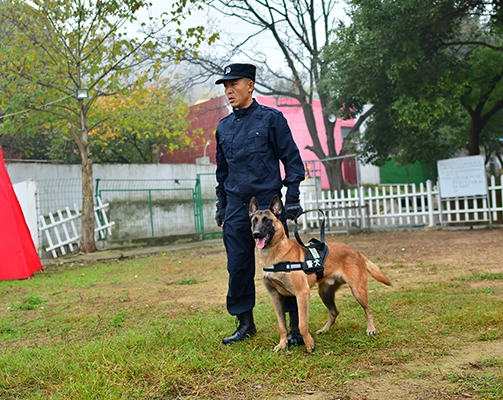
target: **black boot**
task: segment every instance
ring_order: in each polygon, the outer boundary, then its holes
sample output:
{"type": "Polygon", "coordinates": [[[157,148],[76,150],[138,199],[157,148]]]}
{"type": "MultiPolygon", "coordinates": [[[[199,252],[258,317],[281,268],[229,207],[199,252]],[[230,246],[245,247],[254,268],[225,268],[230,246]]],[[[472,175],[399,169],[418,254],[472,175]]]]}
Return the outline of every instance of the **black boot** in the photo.
{"type": "Polygon", "coordinates": [[[289,334],[287,338],[287,342],[288,346],[303,345],[304,343],[302,335],[300,333],[298,325],[298,311],[291,311],[289,312],[290,318],[290,330],[289,334]]]}
{"type": "Polygon", "coordinates": [[[254,336],[256,332],[256,328],[254,323],[252,311],[251,310],[244,313],[238,315],[237,317],[239,324],[236,331],[230,336],[223,339],[222,342],[225,345],[240,341],[248,337],[254,336]]]}

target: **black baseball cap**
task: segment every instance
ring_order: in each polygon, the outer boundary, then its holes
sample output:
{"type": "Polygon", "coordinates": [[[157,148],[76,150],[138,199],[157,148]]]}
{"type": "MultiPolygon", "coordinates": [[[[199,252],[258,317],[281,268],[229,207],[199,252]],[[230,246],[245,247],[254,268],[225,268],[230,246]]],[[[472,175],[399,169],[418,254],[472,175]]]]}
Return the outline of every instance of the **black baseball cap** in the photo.
{"type": "Polygon", "coordinates": [[[228,65],[224,69],[224,73],[223,77],[216,81],[215,84],[219,84],[225,81],[243,78],[248,78],[255,82],[256,68],[253,64],[245,64],[236,63],[228,65]]]}

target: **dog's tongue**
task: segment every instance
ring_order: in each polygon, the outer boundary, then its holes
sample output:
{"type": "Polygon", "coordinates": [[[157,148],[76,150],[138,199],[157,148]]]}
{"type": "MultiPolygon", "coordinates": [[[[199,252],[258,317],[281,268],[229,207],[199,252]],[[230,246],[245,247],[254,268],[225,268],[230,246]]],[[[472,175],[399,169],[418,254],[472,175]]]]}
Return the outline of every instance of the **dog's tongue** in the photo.
{"type": "Polygon", "coordinates": [[[265,247],[265,243],[266,241],[265,236],[264,238],[260,238],[256,240],[256,244],[257,248],[262,249],[265,247]]]}

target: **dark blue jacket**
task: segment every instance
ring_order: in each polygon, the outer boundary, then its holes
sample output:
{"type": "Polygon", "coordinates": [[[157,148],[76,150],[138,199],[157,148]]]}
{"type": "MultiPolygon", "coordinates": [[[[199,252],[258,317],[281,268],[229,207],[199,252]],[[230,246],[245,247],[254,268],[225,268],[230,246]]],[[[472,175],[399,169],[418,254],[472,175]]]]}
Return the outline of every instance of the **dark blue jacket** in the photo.
{"type": "Polygon", "coordinates": [[[297,147],[293,139],[291,131],[283,114],[278,110],[258,104],[255,98],[249,108],[236,110],[219,122],[216,133],[217,148],[216,152],[217,168],[216,173],[217,185],[216,192],[219,203],[224,206],[230,203],[248,203],[254,195],[261,205],[268,205],[275,194],[281,195],[281,189],[283,185],[287,187],[287,196],[299,197],[299,184],[305,177],[305,169],[297,147]],[[285,179],[281,179],[279,160],[284,165],[285,179]]]}

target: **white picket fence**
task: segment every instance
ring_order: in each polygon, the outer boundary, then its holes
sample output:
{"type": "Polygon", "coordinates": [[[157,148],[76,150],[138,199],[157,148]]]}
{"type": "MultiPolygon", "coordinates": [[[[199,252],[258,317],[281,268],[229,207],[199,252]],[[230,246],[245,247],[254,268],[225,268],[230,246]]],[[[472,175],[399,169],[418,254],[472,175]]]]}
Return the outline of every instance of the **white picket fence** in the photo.
{"type": "MultiPolygon", "coordinates": [[[[303,210],[324,210],[326,217],[326,231],[332,233],[352,230],[393,229],[421,227],[501,224],[503,220],[503,177],[498,178],[499,183],[493,175],[488,184],[488,196],[480,197],[442,198],[437,187],[433,187],[431,181],[427,181],[425,185],[390,185],[373,188],[348,190],[340,195],[336,192],[322,192],[322,200],[312,193],[307,193],[302,199],[303,210]]],[[[320,214],[316,212],[309,212],[301,216],[299,223],[305,231],[319,228],[320,220],[320,214]]]]}
{"type": "MultiPolygon", "coordinates": [[[[67,206],[64,211],[58,210],[55,214],[51,213],[46,217],[42,216],[39,217],[39,230],[45,237],[49,246],[44,249],[48,252],[51,252],[54,258],[58,258],[58,249],[61,256],[65,255],[69,252],[75,252],[80,246],[81,233],[77,227],[77,223],[80,226],[81,213],[75,204],[73,211],[67,206]]],[[[106,213],[109,203],[103,204],[101,199],[97,196],[98,205],[94,207],[96,225],[95,232],[95,239],[106,239],[106,234],[111,235],[112,233],[111,229],[115,224],[115,222],[109,222],[106,213]]]]}

